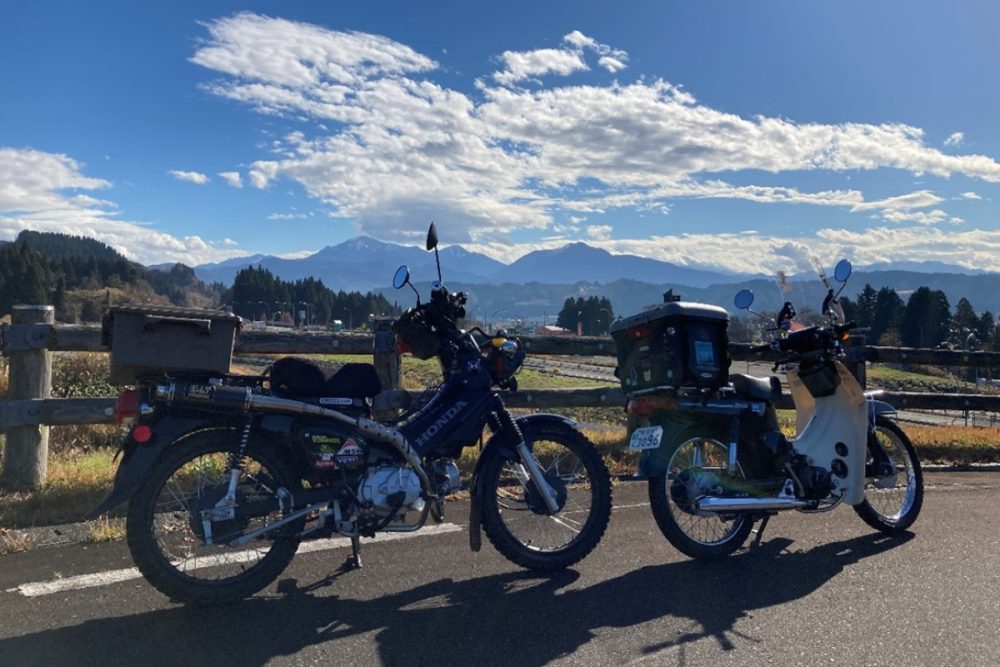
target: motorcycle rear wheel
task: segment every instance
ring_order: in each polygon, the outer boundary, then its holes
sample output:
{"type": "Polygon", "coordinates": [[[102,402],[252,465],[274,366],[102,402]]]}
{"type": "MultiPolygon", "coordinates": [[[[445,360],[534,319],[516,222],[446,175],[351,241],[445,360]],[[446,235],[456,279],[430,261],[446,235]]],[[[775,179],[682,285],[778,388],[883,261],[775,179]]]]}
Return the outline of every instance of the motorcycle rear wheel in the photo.
{"type": "MultiPolygon", "coordinates": [[[[914,447],[902,429],[889,419],[879,416],[876,421],[875,433],[894,469],[893,475],[884,478],[870,477],[865,480],[865,499],[853,509],[866,524],[888,535],[898,535],[906,531],[915,521],[921,509],[924,490],[921,466],[914,447]]],[[[869,463],[872,457],[869,451],[869,463]]]]}
{"type": "MultiPolygon", "coordinates": [[[[225,495],[229,477],[229,457],[237,445],[239,434],[236,430],[209,430],[194,434],[168,446],[129,505],[126,521],[127,542],[134,561],[146,580],[171,599],[196,606],[229,605],[263,589],[285,569],[296,552],[299,542],[294,536],[303,531],[304,517],[243,546],[229,546],[229,542],[282,516],[280,510],[211,522],[212,544],[207,544],[200,512],[212,507],[225,495]]],[[[302,487],[282,455],[258,442],[251,441],[247,448],[244,469],[237,488],[237,505],[270,501],[281,488],[293,495],[302,487]]]]}
{"type": "Polygon", "coordinates": [[[527,476],[518,458],[508,459],[501,455],[499,447],[488,447],[490,459],[484,461],[477,484],[482,488],[482,523],[484,532],[497,550],[512,562],[534,571],[553,571],[567,568],[586,557],[599,543],[608,524],[612,505],[610,475],[598,450],[585,436],[571,426],[553,423],[526,427],[522,435],[548,482],[555,490],[559,499],[560,510],[554,515],[549,514],[542,499],[527,476]]]}
{"type": "MultiPolygon", "coordinates": [[[[733,518],[724,519],[717,513],[696,511],[689,503],[697,496],[711,492],[713,483],[722,478],[728,466],[728,447],[717,440],[697,434],[689,434],[680,438],[680,443],[671,455],[665,472],[651,477],[647,483],[652,513],[662,533],[673,546],[689,557],[704,560],[718,559],[727,556],[743,545],[752,528],[753,520],[745,514],[738,514],[733,518]]],[[[742,468],[738,476],[743,477],[742,468]]]]}

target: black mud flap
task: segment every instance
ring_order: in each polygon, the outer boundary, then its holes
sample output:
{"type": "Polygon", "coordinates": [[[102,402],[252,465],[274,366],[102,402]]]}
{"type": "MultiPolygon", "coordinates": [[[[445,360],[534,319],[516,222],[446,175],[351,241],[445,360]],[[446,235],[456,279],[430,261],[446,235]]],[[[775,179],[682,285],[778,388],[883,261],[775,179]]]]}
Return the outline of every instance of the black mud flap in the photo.
{"type": "Polygon", "coordinates": [[[469,530],[469,539],[470,549],[474,552],[479,552],[482,546],[481,525],[481,520],[482,516],[481,509],[481,501],[478,494],[472,494],[470,505],[469,530]]]}

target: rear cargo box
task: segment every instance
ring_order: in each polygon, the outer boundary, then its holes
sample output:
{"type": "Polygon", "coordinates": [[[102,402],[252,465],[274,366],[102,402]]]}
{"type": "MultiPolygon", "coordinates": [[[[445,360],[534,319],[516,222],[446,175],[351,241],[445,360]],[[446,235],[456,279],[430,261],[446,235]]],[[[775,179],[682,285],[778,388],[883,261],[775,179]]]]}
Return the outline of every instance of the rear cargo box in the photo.
{"type": "Polygon", "coordinates": [[[229,373],[236,333],[241,326],[242,318],[223,311],[182,308],[163,306],[123,306],[111,308],[104,317],[102,335],[103,343],[111,348],[111,365],[110,380],[112,384],[133,384],[139,377],[178,372],[202,372],[229,373]]]}
{"type": "Polygon", "coordinates": [[[610,331],[615,343],[618,361],[617,371],[623,390],[628,393],[657,386],[703,388],[715,388],[727,384],[730,361],[728,347],[728,314],[720,307],[697,303],[674,301],[612,323],[610,331]]]}

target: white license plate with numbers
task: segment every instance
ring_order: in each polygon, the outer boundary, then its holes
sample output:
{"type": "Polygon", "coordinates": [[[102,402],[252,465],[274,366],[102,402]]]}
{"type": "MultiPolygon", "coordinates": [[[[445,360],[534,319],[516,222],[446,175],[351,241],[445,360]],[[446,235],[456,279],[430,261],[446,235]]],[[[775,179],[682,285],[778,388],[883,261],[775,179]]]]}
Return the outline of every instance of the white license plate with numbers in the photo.
{"type": "Polygon", "coordinates": [[[661,426],[639,427],[632,433],[629,444],[629,449],[635,451],[639,451],[659,448],[664,430],[661,426]]]}

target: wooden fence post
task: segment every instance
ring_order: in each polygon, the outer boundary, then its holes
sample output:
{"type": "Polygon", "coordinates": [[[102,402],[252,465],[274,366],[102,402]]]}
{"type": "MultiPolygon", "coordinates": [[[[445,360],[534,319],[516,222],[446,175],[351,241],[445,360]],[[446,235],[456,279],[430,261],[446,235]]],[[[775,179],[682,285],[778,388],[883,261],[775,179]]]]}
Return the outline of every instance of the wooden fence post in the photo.
{"type": "MultiPolygon", "coordinates": [[[[44,425],[27,425],[10,428],[6,433],[6,448],[0,486],[7,490],[22,491],[37,489],[45,482],[47,466],[49,427],[44,425]]],[[[51,362],[52,354],[46,347],[27,349],[22,348],[10,353],[8,398],[12,401],[26,399],[48,399],[51,392],[52,370],[51,362]]],[[[54,307],[46,305],[33,306],[15,305],[12,314],[12,334],[18,325],[26,327],[35,324],[45,324],[50,325],[54,323],[54,307]]]]}

